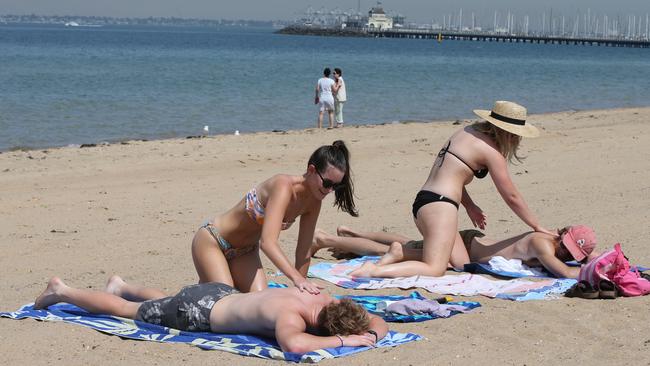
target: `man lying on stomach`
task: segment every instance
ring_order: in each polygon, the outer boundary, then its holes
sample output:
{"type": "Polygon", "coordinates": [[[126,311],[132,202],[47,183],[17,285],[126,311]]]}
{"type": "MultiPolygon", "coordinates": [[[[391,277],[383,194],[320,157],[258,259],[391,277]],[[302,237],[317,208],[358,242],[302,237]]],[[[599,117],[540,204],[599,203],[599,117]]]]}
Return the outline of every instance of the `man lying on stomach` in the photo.
{"type": "Polygon", "coordinates": [[[372,346],[387,334],[388,328],[383,319],[369,313],[361,306],[348,299],[338,300],[324,293],[312,294],[300,291],[296,288],[266,289],[258,292],[242,293],[228,285],[216,282],[199,284],[185,287],[175,296],[168,297],[160,290],[129,284],[116,275],[109,279],[104,292],[73,288],[67,285],[59,277],[52,277],[43,293],[35,300],[35,309],[42,309],[59,302],[66,302],[80,307],[92,313],[113,315],[186,331],[211,331],[215,333],[252,334],[276,339],[282,350],[286,352],[304,353],[319,349],[343,346],[372,346]]]}

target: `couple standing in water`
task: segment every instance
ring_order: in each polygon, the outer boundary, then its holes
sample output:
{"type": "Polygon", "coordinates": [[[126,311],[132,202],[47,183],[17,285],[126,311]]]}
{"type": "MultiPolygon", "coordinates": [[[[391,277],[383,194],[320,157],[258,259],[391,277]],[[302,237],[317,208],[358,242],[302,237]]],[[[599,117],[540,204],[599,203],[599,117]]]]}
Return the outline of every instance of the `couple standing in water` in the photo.
{"type": "Polygon", "coordinates": [[[329,128],[335,128],[343,127],[344,123],[343,118],[343,107],[347,99],[347,95],[345,82],[342,76],[342,71],[339,67],[334,69],[334,80],[330,78],[331,71],[330,68],[324,68],[323,75],[317,82],[315,90],[315,103],[319,108],[317,127],[322,128],[324,112],[328,112],[329,124],[329,128]],[[336,119],[336,127],[333,122],[336,119]]]}

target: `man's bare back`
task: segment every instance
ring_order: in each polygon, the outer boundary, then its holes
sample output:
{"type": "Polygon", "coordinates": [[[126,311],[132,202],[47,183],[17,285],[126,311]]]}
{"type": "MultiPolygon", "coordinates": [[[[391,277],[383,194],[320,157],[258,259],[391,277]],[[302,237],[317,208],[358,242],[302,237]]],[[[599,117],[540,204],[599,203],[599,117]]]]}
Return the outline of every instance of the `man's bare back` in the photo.
{"type": "Polygon", "coordinates": [[[214,306],[210,315],[210,320],[212,331],[222,333],[252,333],[274,337],[279,316],[290,314],[299,315],[309,328],[316,328],[318,315],[323,307],[335,300],[330,296],[322,292],[317,295],[301,292],[296,287],[288,288],[267,290],[251,293],[240,293],[227,296],[217,302],[214,306]]]}

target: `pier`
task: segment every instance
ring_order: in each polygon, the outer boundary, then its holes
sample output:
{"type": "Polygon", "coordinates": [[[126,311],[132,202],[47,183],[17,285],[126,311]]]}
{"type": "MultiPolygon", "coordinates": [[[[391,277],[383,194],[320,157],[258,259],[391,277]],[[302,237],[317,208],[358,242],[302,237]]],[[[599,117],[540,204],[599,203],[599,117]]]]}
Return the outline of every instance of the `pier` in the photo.
{"type": "Polygon", "coordinates": [[[612,38],[601,38],[558,36],[521,35],[513,34],[494,34],[490,32],[472,32],[442,31],[427,29],[411,29],[397,28],[380,30],[347,28],[343,29],[294,26],[289,26],[276,32],[282,34],[322,36],[353,37],[394,38],[419,39],[430,39],[442,41],[449,40],[518,43],[555,44],[617,47],[650,48],[650,40],[636,40],[612,38]]]}
{"type": "Polygon", "coordinates": [[[497,34],[470,32],[457,32],[415,29],[391,29],[387,30],[364,30],[367,36],[379,38],[399,38],[422,39],[454,40],[471,41],[521,43],[556,44],[601,46],[618,47],[650,48],[650,41],[644,40],[615,39],[605,38],[586,38],[551,36],[541,36],[497,34]]]}
{"type": "Polygon", "coordinates": [[[379,1],[365,16],[361,11],[360,2],[356,11],[329,11],[322,9],[314,12],[310,7],[304,17],[278,32],[284,34],[367,37],[383,38],[432,39],[440,41],[447,40],[518,43],[528,43],[617,47],[650,48],[650,14],[645,13],[645,27],[642,16],[628,15],[626,21],[616,17],[592,13],[590,9],[585,13],[569,17],[551,11],[549,17],[544,11],[540,19],[526,15],[515,17],[515,13],[508,11],[505,22],[496,10],[491,24],[476,17],[474,12],[470,12],[471,23],[463,22],[463,8],[459,9],[458,14],[442,14],[442,22],[433,21],[429,24],[406,23],[404,15],[387,13],[379,1]]]}

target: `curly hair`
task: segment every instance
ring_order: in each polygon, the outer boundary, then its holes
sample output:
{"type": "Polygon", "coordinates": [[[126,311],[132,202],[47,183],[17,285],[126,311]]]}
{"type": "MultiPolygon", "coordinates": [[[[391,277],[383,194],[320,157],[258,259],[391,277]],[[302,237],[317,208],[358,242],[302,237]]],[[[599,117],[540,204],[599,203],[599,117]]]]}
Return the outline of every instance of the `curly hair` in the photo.
{"type": "Polygon", "coordinates": [[[320,312],[318,316],[318,323],[324,332],[329,335],[340,335],[363,334],[370,328],[370,319],[366,310],[360,305],[349,299],[342,299],[337,303],[333,302],[324,307],[320,312]]]}

